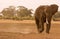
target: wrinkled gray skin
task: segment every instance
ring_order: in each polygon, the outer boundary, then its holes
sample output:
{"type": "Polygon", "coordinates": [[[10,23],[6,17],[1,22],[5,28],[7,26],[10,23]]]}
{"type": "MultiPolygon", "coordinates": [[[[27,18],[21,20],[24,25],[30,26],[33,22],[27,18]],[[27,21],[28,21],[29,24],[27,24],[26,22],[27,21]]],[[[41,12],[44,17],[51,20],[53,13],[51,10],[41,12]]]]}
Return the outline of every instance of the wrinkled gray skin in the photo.
{"type": "Polygon", "coordinates": [[[53,4],[49,6],[45,5],[47,6],[40,6],[36,9],[35,14],[35,19],[37,27],[39,33],[42,33],[44,30],[44,23],[46,23],[46,33],[49,33],[51,25],[51,19],[54,14],[58,11],[58,5],[54,4],[53,4]]]}

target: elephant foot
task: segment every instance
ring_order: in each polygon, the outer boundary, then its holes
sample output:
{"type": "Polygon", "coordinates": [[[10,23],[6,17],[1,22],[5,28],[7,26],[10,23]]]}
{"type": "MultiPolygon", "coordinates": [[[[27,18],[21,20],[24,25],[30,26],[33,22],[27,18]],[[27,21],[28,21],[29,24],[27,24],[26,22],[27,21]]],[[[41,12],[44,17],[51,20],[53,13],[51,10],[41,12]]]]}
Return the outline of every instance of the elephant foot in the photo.
{"type": "Polygon", "coordinates": [[[40,31],[41,34],[43,31],[40,31]]]}
{"type": "Polygon", "coordinates": [[[45,30],[43,29],[39,31],[41,33],[45,30]]]}
{"type": "Polygon", "coordinates": [[[47,34],[49,34],[49,31],[46,31],[47,34]]]}

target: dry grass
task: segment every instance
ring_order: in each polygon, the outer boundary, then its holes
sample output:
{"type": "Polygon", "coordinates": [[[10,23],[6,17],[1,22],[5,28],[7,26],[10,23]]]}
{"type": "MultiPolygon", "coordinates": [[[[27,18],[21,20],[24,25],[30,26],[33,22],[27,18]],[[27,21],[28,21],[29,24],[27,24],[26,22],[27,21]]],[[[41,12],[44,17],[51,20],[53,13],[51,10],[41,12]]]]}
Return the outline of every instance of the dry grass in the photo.
{"type": "MultiPolygon", "coordinates": [[[[45,30],[44,32],[39,34],[37,31],[37,29],[34,21],[30,20],[19,21],[9,20],[0,20],[0,39],[60,39],[60,22],[55,21],[57,22],[52,21],[51,30],[50,29],[50,34],[46,34],[45,30]]],[[[46,27],[46,26],[45,25],[45,27],[46,27]]]]}

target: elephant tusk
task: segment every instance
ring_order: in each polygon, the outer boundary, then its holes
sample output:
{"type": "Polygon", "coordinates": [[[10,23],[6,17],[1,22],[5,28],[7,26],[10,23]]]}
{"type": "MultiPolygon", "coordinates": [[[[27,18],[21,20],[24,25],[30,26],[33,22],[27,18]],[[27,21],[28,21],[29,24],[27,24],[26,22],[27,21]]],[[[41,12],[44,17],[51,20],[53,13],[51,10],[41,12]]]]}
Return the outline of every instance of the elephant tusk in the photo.
{"type": "Polygon", "coordinates": [[[46,18],[46,24],[49,24],[48,20],[46,18]]]}

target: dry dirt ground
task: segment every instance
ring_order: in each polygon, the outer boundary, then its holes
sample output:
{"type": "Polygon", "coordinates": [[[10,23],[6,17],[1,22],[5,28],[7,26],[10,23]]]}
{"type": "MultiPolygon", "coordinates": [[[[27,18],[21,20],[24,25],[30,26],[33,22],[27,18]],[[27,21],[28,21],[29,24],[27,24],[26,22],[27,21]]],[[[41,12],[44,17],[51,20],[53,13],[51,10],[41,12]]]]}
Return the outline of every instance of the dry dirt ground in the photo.
{"type": "MultiPolygon", "coordinates": [[[[35,22],[34,20],[25,20],[21,21],[9,20],[0,20],[0,39],[60,39],[60,22],[58,21],[52,21],[51,30],[50,29],[50,34],[46,34],[45,29],[43,33],[38,33],[35,22]]],[[[46,29],[46,26],[45,27],[46,29]]]]}

